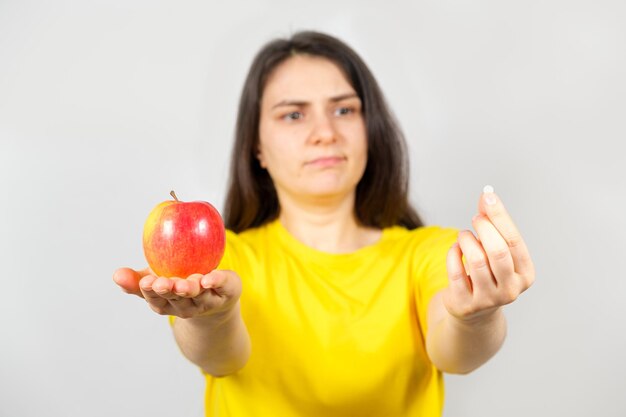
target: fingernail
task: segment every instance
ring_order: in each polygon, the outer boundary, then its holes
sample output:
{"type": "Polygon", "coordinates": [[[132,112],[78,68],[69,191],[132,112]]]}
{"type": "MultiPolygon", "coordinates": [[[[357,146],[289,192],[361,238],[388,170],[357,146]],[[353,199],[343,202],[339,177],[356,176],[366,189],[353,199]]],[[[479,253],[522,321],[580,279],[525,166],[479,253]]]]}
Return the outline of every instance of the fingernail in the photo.
{"type": "Polygon", "coordinates": [[[494,187],[490,185],[486,185],[483,189],[484,199],[486,204],[488,205],[492,205],[496,204],[497,200],[497,199],[494,193],[494,187]]]}

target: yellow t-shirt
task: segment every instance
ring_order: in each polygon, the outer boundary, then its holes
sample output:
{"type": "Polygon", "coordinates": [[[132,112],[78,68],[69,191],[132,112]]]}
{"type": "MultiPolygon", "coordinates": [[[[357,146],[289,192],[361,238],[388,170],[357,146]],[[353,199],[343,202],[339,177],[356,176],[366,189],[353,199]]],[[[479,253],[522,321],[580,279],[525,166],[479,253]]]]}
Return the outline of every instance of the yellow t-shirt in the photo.
{"type": "Polygon", "coordinates": [[[246,366],[235,374],[216,378],[206,374],[206,416],[235,417],[270,417],[399,416],[440,417],[443,404],[443,376],[430,362],[425,351],[426,317],[428,302],[435,293],[447,286],[446,253],[457,237],[457,230],[429,226],[410,231],[400,227],[385,228],[378,242],[349,254],[329,254],[312,249],[295,239],[277,220],[264,226],[237,234],[228,231],[225,255],[219,267],[236,271],[242,279],[241,312],[251,338],[252,354],[246,366]]]}

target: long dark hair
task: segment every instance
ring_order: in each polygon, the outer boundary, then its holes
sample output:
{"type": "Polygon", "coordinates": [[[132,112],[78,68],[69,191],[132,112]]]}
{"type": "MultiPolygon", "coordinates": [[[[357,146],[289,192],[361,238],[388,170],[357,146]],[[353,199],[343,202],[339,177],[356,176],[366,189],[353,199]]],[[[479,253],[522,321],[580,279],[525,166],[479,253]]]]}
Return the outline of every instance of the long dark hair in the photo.
{"type": "Polygon", "coordinates": [[[232,151],[230,176],[224,214],[226,228],[238,232],[259,226],[278,217],[280,210],[277,194],[271,178],[266,170],[261,167],[256,156],[259,140],[260,105],[264,88],[269,75],[278,65],[294,55],[303,54],[329,59],[341,68],[362,102],[368,145],[367,164],[363,175],[356,188],[355,214],[361,225],[381,228],[397,225],[412,229],[422,226],[422,221],[408,200],[408,159],[405,140],[385,101],[384,97],[374,77],[362,59],[345,43],[329,35],[311,31],[302,31],[287,39],[276,39],[266,44],[258,53],[252,63],[244,85],[239,104],[234,146],[232,151]]]}

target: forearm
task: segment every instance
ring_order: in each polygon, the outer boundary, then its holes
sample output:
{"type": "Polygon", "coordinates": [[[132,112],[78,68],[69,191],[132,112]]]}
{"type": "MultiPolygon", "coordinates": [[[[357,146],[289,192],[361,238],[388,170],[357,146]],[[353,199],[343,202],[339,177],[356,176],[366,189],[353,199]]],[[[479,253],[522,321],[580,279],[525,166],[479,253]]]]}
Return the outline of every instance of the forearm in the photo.
{"type": "Polygon", "coordinates": [[[186,319],[176,318],[173,326],[175,338],[183,354],[192,362],[208,373],[215,376],[223,376],[236,372],[245,365],[249,357],[251,349],[249,335],[240,313],[239,303],[234,308],[224,314],[186,319]]]}
{"type": "Polygon", "coordinates": [[[462,321],[451,315],[447,314],[430,329],[426,342],[428,355],[437,368],[444,372],[459,374],[466,374],[476,369],[489,360],[499,350],[503,343],[506,335],[506,321],[501,307],[498,309],[486,316],[474,320],[462,321]]]}

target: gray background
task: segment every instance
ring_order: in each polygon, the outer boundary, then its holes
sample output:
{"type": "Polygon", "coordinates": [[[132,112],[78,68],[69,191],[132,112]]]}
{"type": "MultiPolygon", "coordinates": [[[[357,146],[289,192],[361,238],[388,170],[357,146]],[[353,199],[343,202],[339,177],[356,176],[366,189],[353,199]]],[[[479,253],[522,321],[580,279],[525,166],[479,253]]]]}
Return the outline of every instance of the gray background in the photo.
{"type": "Polygon", "coordinates": [[[412,164],[412,199],[428,222],[468,229],[484,184],[494,185],[527,239],[538,271],[536,285],[506,310],[510,325],[508,340],[500,353],[486,365],[468,376],[447,376],[446,416],[626,416],[626,366],[624,246],[625,167],[622,162],[626,87],[626,5],[622,0],[438,1],[250,2],[153,1],[0,1],[0,262],[2,294],[0,321],[0,416],[202,416],[203,381],[198,371],[178,353],[165,318],[153,314],[140,300],[122,294],[110,278],[119,266],[144,267],[140,236],[147,213],[174,188],[182,200],[204,199],[222,207],[239,90],[253,55],[266,40],[302,29],[320,29],[343,38],[361,54],[376,75],[409,140],[412,164]]]}

